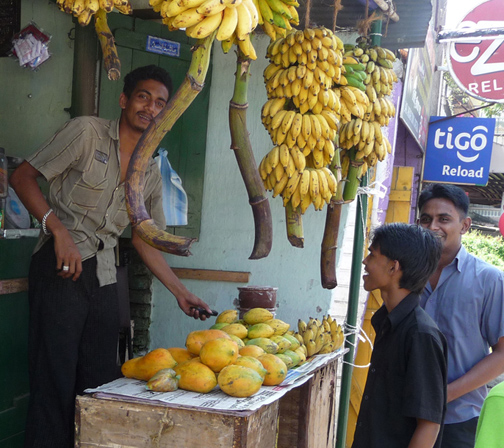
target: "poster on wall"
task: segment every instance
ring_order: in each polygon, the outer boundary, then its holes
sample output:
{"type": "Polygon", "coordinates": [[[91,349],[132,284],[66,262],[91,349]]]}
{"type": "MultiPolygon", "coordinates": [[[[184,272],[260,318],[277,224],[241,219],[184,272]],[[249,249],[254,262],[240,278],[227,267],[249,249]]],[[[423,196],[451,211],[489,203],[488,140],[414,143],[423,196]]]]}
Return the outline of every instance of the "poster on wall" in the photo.
{"type": "Polygon", "coordinates": [[[424,170],[423,181],[428,182],[438,182],[484,186],[488,183],[490,163],[492,154],[495,126],[495,118],[449,117],[431,117],[430,122],[424,164],[424,170]]]}
{"type": "Polygon", "coordinates": [[[417,142],[423,152],[425,151],[430,113],[429,108],[432,89],[432,79],[435,66],[435,38],[433,29],[430,25],[427,34],[424,48],[417,48],[409,50],[407,67],[403,97],[401,104],[400,117],[403,122],[417,142]]]}

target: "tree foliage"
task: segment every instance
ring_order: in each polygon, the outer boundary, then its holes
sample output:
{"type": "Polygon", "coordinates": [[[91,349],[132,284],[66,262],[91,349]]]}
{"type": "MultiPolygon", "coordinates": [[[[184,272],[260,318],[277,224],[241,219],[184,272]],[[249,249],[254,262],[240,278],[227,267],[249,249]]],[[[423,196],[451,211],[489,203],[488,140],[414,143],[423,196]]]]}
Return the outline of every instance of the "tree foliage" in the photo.
{"type": "Polygon", "coordinates": [[[468,252],[493,265],[502,270],[504,270],[504,249],[503,238],[499,236],[496,237],[483,234],[479,231],[476,230],[469,232],[463,236],[463,243],[468,252]]]}

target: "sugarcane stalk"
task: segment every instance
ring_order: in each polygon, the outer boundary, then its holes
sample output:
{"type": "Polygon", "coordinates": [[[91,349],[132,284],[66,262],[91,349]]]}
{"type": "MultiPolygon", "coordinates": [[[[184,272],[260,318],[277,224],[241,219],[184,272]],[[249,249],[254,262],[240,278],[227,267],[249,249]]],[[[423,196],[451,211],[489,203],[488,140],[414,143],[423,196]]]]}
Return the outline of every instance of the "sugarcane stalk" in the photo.
{"type": "Polygon", "coordinates": [[[105,10],[100,8],[94,16],[95,18],[95,28],[102,50],[105,70],[109,80],[115,81],[121,78],[121,63],[118,54],[113,35],[107,23],[107,14],[105,10]]]}
{"type": "Polygon", "coordinates": [[[145,172],[148,166],[150,158],[167,132],[169,132],[177,120],[190,105],[203,88],[209,65],[212,45],[216,35],[216,31],[206,38],[199,40],[192,50],[193,52],[190,67],[183,82],[165,107],[151,122],[137,144],[130,160],[128,167],[125,186],[127,209],[132,227],[145,242],[162,251],[177,255],[186,256],[190,255],[190,246],[196,239],[173,235],[157,227],[147,212],[143,195],[145,172]]]}
{"type": "Polygon", "coordinates": [[[338,245],[338,240],[341,212],[343,201],[344,182],[342,180],[341,167],[340,150],[336,150],[333,159],[329,168],[335,176],[337,181],[337,190],[327,207],[325,227],[321,247],[321,283],[323,288],[328,289],[332,289],[337,286],[336,263],[336,256],[338,245]]]}
{"type": "Polygon", "coordinates": [[[231,137],[231,148],[234,152],[248,195],[254,218],[255,230],[255,239],[253,249],[249,259],[260,259],[269,255],[272,245],[272,220],[269,202],[265,190],[264,185],[259,173],[253,153],[246,122],[246,112],[248,108],[247,94],[250,75],[250,66],[251,60],[245,56],[239,49],[237,59],[237,67],[235,78],[234,93],[229,105],[229,122],[231,137]]]}
{"type": "Polygon", "coordinates": [[[286,223],[287,233],[288,240],[292,246],[299,248],[304,248],[304,238],[302,218],[301,208],[298,206],[295,210],[290,199],[285,206],[286,223]]]}

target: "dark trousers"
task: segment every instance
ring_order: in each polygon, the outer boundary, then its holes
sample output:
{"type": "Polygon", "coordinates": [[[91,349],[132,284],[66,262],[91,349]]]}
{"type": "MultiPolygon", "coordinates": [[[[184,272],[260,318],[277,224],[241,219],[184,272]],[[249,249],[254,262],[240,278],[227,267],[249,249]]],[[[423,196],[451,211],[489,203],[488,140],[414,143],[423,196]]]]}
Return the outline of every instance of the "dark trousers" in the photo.
{"type": "Polygon", "coordinates": [[[453,424],[444,424],[443,431],[441,448],[474,448],[475,442],[475,437],[478,419],[477,417],[464,422],[453,424]]]}
{"type": "Polygon", "coordinates": [[[52,239],[32,257],[29,276],[29,303],[30,307],[29,328],[29,365],[30,397],[25,436],[25,448],[69,448],[74,446],[74,429],[75,397],[89,387],[96,387],[119,377],[120,371],[117,361],[117,344],[119,329],[117,290],[116,284],[100,287],[96,275],[96,258],[83,261],[83,272],[78,280],[64,279],[56,275],[56,261],[52,239]]]}

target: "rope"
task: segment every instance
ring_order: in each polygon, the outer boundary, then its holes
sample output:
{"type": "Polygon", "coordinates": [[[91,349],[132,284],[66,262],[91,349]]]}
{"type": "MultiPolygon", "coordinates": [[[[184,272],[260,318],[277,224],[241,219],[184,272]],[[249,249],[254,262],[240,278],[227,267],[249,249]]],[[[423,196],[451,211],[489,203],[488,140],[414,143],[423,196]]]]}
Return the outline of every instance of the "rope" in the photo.
{"type": "Polygon", "coordinates": [[[311,0],[307,0],[306,4],[305,23],[305,28],[310,28],[310,18],[311,4],[311,0]]]}
{"type": "MultiPolygon", "coordinates": [[[[370,345],[372,351],[373,349],[373,344],[371,340],[364,330],[359,325],[353,326],[349,324],[345,320],[344,325],[344,333],[345,339],[349,335],[353,334],[357,335],[358,339],[363,343],[367,341],[370,345]]],[[[343,360],[342,362],[352,366],[356,368],[367,368],[371,365],[370,361],[367,365],[357,365],[343,360]]],[[[356,349],[356,344],[352,343],[348,340],[345,342],[351,345],[356,349]]]]}

